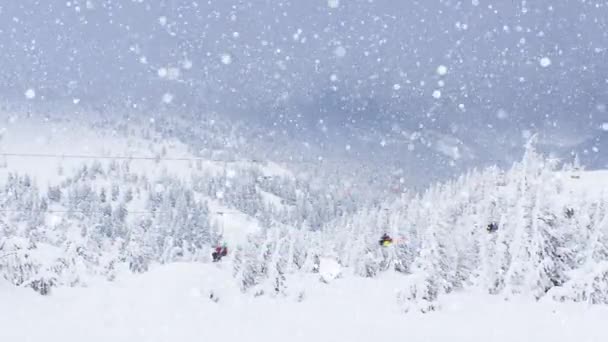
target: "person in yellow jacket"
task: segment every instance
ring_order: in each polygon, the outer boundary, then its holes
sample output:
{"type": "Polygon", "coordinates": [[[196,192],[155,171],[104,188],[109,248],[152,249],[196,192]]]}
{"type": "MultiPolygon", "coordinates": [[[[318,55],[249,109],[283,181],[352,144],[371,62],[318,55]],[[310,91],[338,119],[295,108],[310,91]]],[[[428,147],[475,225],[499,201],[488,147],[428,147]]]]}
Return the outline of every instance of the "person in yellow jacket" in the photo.
{"type": "Polygon", "coordinates": [[[386,233],[384,233],[379,241],[379,244],[383,247],[388,247],[392,245],[393,243],[393,239],[386,233]]]}

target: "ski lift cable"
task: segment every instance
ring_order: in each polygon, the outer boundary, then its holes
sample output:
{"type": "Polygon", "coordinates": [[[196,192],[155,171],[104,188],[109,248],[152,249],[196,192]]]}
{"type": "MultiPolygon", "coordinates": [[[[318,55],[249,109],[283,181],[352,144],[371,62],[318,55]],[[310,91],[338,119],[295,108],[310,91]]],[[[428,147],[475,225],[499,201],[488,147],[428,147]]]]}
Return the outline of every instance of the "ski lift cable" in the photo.
{"type": "MultiPolygon", "coordinates": [[[[260,163],[266,163],[260,159],[250,158],[238,158],[226,160],[216,159],[211,159],[200,157],[168,157],[152,156],[136,155],[132,156],[124,155],[110,155],[76,154],[35,153],[0,152],[0,156],[7,157],[43,158],[72,159],[84,159],[119,160],[135,160],[158,161],[196,161],[216,163],[236,163],[241,162],[260,163]]],[[[270,162],[300,164],[314,164],[323,163],[326,161],[312,160],[293,160],[287,159],[285,160],[267,160],[270,162]]]]}
{"type": "MultiPolygon", "coordinates": [[[[38,209],[34,210],[22,209],[0,209],[0,212],[7,213],[70,213],[81,213],[85,214],[100,213],[106,213],[106,211],[100,210],[84,211],[86,210],[44,210],[38,209]]],[[[173,212],[159,211],[154,211],[150,210],[146,211],[134,211],[126,210],[125,212],[128,214],[168,214],[173,212]]],[[[236,210],[230,210],[226,211],[214,211],[209,213],[219,215],[223,215],[244,214],[243,212],[236,210]]]]}

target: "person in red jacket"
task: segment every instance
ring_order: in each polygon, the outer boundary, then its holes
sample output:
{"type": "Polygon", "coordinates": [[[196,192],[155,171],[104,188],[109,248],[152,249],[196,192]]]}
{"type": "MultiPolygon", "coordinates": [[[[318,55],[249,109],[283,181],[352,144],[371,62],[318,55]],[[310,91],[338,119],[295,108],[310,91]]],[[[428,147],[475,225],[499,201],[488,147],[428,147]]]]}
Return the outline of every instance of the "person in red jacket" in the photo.
{"type": "Polygon", "coordinates": [[[227,255],[228,251],[226,242],[223,243],[215,248],[215,250],[212,254],[213,260],[213,262],[217,262],[221,260],[221,258],[227,255]]]}

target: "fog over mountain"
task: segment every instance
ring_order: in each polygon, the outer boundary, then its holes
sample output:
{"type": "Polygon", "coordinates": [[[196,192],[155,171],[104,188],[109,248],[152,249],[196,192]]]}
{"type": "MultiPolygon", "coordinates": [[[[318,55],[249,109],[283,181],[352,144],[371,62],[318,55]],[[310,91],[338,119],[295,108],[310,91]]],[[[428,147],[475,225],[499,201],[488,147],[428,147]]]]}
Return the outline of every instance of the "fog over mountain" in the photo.
{"type": "Polygon", "coordinates": [[[251,1],[213,0],[205,1],[91,0],[4,1],[0,6],[0,87],[3,101],[41,107],[57,103],[108,111],[122,109],[145,116],[167,116],[179,112],[202,119],[211,112],[229,120],[244,120],[249,126],[271,136],[268,151],[286,141],[298,141],[287,155],[301,149],[300,141],[315,147],[312,155],[339,156],[365,162],[381,161],[424,181],[453,175],[472,166],[496,163],[504,165],[520,159],[523,143],[537,132],[541,148],[567,160],[576,152],[588,168],[607,167],[608,133],[608,2],[601,0],[526,1],[466,0],[415,1],[369,0],[251,1]]]}

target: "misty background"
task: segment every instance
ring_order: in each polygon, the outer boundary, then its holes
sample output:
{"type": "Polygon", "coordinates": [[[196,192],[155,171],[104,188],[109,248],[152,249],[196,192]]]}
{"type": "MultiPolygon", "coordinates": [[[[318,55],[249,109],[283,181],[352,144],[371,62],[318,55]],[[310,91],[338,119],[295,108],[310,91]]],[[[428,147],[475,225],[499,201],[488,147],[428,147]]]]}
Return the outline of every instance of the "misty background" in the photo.
{"type": "Polygon", "coordinates": [[[34,113],[58,107],[68,111],[127,112],[133,116],[169,120],[180,113],[193,123],[211,118],[239,123],[255,157],[282,159],[297,156],[303,160],[332,160],[339,165],[368,165],[372,173],[387,173],[413,185],[451,177],[470,167],[492,164],[507,165],[521,158],[523,144],[537,132],[541,149],[568,162],[576,153],[587,168],[607,168],[608,132],[608,1],[561,0],[507,1],[472,0],[414,1],[374,0],[250,1],[213,0],[205,1],[88,0],[4,1],[0,6],[0,91],[4,106],[23,105],[34,113]]]}

